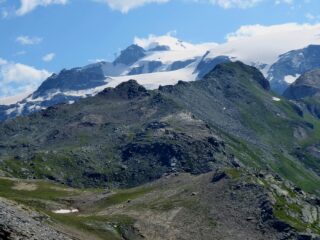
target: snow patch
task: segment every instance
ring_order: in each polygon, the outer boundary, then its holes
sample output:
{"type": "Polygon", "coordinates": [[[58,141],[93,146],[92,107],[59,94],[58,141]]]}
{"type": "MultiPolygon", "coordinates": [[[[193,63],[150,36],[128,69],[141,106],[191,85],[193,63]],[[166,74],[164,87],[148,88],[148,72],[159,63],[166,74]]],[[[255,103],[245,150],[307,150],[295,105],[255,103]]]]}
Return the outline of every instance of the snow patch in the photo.
{"type": "Polygon", "coordinates": [[[64,214],[77,213],[80,211],[77,209],[71,208],[73,209],[61,209],[53,211],[53,213],[60,214],[64,214]]]}
{"type": "Polygon", "coordinates": [[[288,75],[284,77],[284,81],[289,84],[291,84],[295,82],[301,75],[299,74],[295,74],[297,75],[288,75]]]}
{"type": "Polygon", "coordinates": [[[115,87],[119,85],[120,83],[128,81],[132,79],[135,80],[141,85],[151,90],[156,89],[160,86],[170,85],[174,85],[178,83],[180,80],[188,82],[191,81],[195,81],[198,74],[194,74],[194,68],[192,67],[186,67],[188,68],[180,69],[175,71],[165,72],[156,72],[152,73],[135,75],[127,76],[113,77],[110,81],[105,87],[115,87]]]}
{"type": "Polygon", "coordinates": [[[281,100],[281,99],[276,97],[272,97],[272,100],[278,102],[282,101],[281,100]]]}

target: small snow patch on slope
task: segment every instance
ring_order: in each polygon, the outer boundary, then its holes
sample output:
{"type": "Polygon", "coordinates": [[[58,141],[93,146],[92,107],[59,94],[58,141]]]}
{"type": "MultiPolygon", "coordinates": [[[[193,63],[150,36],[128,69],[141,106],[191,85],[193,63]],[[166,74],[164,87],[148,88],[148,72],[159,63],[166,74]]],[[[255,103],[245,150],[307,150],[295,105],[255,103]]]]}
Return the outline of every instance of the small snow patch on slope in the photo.
{"type": "Polygon", "coordinates": [[[281,100],[281,99],[276,97],[272,97],[272,100],[278,102],[282,101],[281,100]]]}
{"type": "Polygon", "coordinates": [[[59,210],[53,211],[53,213],[60,214],[68,214],[73,213],[77,213],[80,211],[77,209],[61,209],[59,210]]]}

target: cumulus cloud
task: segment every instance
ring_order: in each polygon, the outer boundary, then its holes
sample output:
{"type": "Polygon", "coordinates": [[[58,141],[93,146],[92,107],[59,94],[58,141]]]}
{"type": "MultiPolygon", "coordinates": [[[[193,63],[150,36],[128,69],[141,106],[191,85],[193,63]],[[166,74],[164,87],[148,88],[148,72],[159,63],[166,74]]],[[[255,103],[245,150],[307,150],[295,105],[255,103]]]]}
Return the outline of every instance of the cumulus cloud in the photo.
{"type": "Polygon", "coordinates": [[[63,5],[67,3],[68,3],[69,0],[20,0],[20,5],[19,9],[16,10],[16,15],[21,16],[22,16],[32,11],[38,7],[41,6],[45,7],[54,4],[59,4],[63,5]]]}
{"type": "Polygon", "coordinates": [[[33,45],[40,44],[42,42],[42,38],[36,37],[24,36],[20,36],[16,38],[16,41],[22,45],[33,45]]]}
{"type": "Polygon", "coordinates": [[[219,6],[226,9],[231,8],[243,8],[243,9],[252,7],[256,5],[258,3],[264,1],[262,0],[208,0],[208,2],[219,6]]]}
{"type": "Polygon", "coordinates": [[[43,56],[42,60],[45,62],[51,62],[55,57],[56,56],[55,53],[50,53],[46,54],[45,56],[43,56]]]}
{"type": "Polygon", "coordinates": [[[99,2],[108,4],[110,8],[121,11],[122,13],[126,13],[132,9],[143,6],[143,5],[151,3],[165,3],[171,1],[169,0],[94,0],[95,2],[99,2]]]}
{"type": "MultiPolygon", "coordinates": [[[[122,11],[120,12],[126,13],[132,9],[143,6],[143,5],[151,3],[165,3],[173,0],[92,0],[94,1],[108,4],[112,9],[122,11]]],[[[198,2],[203,2],[216,5],[226,9],[231,8],[247,8],[255,6],[258,3],[263,1],[265,0],[189,0],[187,1],[198,2]]],[[[289,0],[285,0],[283,1],[287,1],[289,0]]]]}
{"type": "Polygon", "coordinates": [[[281,4],[283,3],[288,4],[290,5],[294,3],[294,0],[276,0],[275,3],[276,5],[281,4]]]}
{"type": "Polygon", "coordinates": [[[0,66],[8,63],[7,62],[7,61],[1,58],[0,59],[0,66]]]}
{"type": "Polygon", "coordinates": [[[308,13],[304,16],[310,21],[316,21],[320,19],[320,15],[315,15],[311,13],[308,13]]]}
{"type": "Polygon", "coordinates": [[[12,96],[27,93],[25,92],[30,92],[36,89],[40,85],[42,81],[49,77],[52,74],[47,71],[43,69],[41,70],[34,68],[34,67],[18,63],[9,62],[1,58],[0,63],[0,96],[4,97],[7,96],[12,96]]]}

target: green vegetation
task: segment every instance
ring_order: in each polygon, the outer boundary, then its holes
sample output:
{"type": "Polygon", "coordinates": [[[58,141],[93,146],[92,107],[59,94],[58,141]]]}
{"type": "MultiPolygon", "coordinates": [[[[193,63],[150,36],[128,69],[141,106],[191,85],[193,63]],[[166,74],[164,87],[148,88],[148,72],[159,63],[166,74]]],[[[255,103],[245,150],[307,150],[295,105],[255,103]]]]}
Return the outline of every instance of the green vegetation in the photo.
{"type": "Polygon", "coordinates": [[[76,189],[66,188],[65,186],[47,182],[43,181],[30,181],[20,180],[0,179],[0,196],[20,202],[23,202],[29,200],[35,199],[53,201],[59,201],[60,198],[67,198],[67,197],[79,195],[82,191],[76,189]]]}
{"type": "Polygon", "coordinates": [[[302,209],[304,206],[299,205],[295,203],[288,203],[286,199],[283,197],[275,194],[276,200],[275,210],[274,212],[275,216],[281,220],[282,220],[290,225],[299,231],[304,232],[308,229],[311,229],[314,233],[319,234],[320,234],[320,228],[318,224],[318,220],[313,223],[309,224],[302,221],[302,209]]]}
{"type": "Polygon", "coordinates": [[[146,194],[152,191],[154,189],[151,187],[147,187],[149,188],[143,187],[139,188],[137,188],[126,190],[119,190],[115,193],[111,195],[107,198],[100,201],[96,203],[93,209],[95,211],[99,210],[104,209],[113,205],[115,205],[127,202],[133,200],[138,197],[146,194]]]}
{"type": "MultiPolygon", "coordinates": [[[[49,182],[32,180],[28,181],[24,180],[17,180],[4,178],[0,178],[0,196],[17,202],[50,216],[51,220],[63,229],[66,227],[71,228],[83,235],[94,236],[100,239],[113,240],[117,240],[121,239],[122,234],[134,224],[134,219],[124,215],[101,216],[97,216],[94,212],[86,211],[86,215],[76,214],[56,214],[51,211],[56,207],[56,204],[61,204],[62,208],[70,208],[68,199],[76,197],[86,193],[97,194],[102,191],[97,189],[93,190],[80,190],[69,188],[65,186],[49,182]]],[[[149,190],[144,189],[118,193],[106,199],[106,202],[109,206],[113,204],[115,205],[129,198],[142,195],[149,190]]],[[[101,204],[97,204],[101,207],[106,206],[101,204]]]]}
{"type": "Polygon", "coordinates": [[[90,216],[68,215],[63,215],[48,213],[49,216],[55,221],[60,224],[74,228],[81,233],[86,234],[94,235],[100,239],[111,240],[119,240],[124,239],[121,237],[125,229],[129,229],[134,224],[134,220],[124,215],[117,215],[109,217],[101,216],[90,216]]]}

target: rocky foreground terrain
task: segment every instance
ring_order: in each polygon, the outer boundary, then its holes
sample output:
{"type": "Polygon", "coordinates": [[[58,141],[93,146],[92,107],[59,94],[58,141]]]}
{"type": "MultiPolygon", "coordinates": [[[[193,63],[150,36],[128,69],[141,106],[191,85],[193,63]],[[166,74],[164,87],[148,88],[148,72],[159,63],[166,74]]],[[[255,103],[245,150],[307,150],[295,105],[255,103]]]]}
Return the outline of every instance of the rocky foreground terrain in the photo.
{"type": "Polygon", "coordinates": [[[55,230],[51,227],[47,226],[45,222],[49,219],[45,216],[8,200],[1,198],[0,201],[0,239],[34,239],[48,239],[53,240],[57,239],[70,240],[71,238],[64,234],[60,232],[55,230]]]}
{"type": "MultiPolygon", "coordinates": [[[[11,186],[12,193],[9,197],[19,204],[1,198],[1,239],[89,239],[135,239],[320,239],[314,232],[319,230],[320,205],[318,198],[314,198],[277,177],[263,172],[258,172],[253,174],[238,168],[219,170],[215,172],[197,176],[192,176],[188,174],[170,174],[152,183],[128,190],[106,191],[78,190],[37,181],[25,181],[10,179],[1,179],[1,183],[8,186],[8,191],[11,186]],[[57,214],[52,212],[58,209],[78,209],[80,212],[69,214],[57,214]],[[35,207],[41,214],[29,209],[35,207]]],[[[1,195],[6,194],[3,189],[1,195]]]]}

